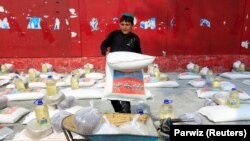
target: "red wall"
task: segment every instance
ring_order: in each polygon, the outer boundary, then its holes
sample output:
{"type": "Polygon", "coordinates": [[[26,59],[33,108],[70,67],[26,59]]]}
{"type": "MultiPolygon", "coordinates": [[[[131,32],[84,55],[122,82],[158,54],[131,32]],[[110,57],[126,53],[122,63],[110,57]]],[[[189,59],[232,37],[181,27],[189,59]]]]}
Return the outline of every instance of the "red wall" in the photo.
{"type": "Polygon", "coordinates": [[[135,15],[137,22],[134,28],[134,32],[140,36],[142,49],[144,54],[159,56],[156,61],[164,71],[180,71],[184,69],[186,64],[190,62],[198,63],[202,66],[208,66],[220,71],[230,70],[233,62],[237,60],[241,60],[248,66],[250,66],[250,49],[241,47],[242,42],[249,42],[250,38],[250,2],[246,0],[152,0],[21,0],[0,0],[0,20],[7,18],[9,23],[10,29],[0,29],[0,63],[13,62],[18,70],[24,70],[29,66],[40,67],[40,63],[47,61],[58,67],[58,71],[69,71],[74,68],[82,66],[86,62],[93,62],[99,69],[103,69],[105,61],[101,56],[99,47],[103,39],[113,30],[119,28],[119,18],[122,13],[129,12],[135,15]],[[43,20],[40,23],[42,29],[26,29],[29,23],[30,17],[39,17],[43,20]],[[156,18],[156,29],[144,29],[140,27],[140,22],[147,21],[152,18],[156,18]],[[92,18],[97,18],[98,22],[97,30],[94,30],[90,25],[92,18]],[[57,17],[60,21],[60,30],[54,30],[55,20],[57,17]],[[210,23],[210,27],[200,24],[200,19],[207,19],[210,23]],[[167,57],[162,57],[162,51],[166,51],[167,57]]]}

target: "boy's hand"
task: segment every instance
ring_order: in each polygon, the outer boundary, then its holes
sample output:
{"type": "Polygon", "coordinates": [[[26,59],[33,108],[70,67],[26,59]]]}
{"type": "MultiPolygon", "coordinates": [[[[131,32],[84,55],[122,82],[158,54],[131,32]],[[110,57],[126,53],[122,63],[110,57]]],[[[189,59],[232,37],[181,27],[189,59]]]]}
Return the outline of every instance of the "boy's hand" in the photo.
{"type": "Polygon", "coordinates": [[[106,51],[106,56],[111,52],[107,51],[106,51]]]}

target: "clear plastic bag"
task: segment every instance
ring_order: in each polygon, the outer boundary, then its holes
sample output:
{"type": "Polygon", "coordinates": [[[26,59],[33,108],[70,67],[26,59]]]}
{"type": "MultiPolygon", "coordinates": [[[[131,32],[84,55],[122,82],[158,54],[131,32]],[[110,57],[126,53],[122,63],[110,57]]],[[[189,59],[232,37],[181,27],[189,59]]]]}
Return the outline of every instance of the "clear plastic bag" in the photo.
{"type": "Polygon", "coordinates": [[[57,132],[62,132],[62,122],[64,118],[72,114],[66,111],[60,111],[58,112],[54,115],[52,116],[51,121],[51,125],[53,129],[57,132]]]}
{"type": "Polygon", "coordinates": [[[118,128],[110,123],[106,116],[102,117],[104,118],[104,122],[100,125],[100,128],[95,131],[94,134],[119,134],[119,128],[118,128]]]}
{"type": "Polygon", "coordinates": [[[144,123],[137,121],[140,115],[135,115],[132,121],[128,122],[125,123],[119,126],[120,132],[121,133],[129,134],[142,135],[149,135],[149,130],[148,128],[144,123]]]}
{"type": "Polygon", "coordinates": [[[192,125],[197,125],[202,124],[202,118],[200,114],[196,112],[192,113],[186,113],[180,116],[179,117],[181,124],[192,125]]]}
{"type": "Polygon", "coordinates": [[[204,103],[204,107],[209,106],[213,106],[218,105],[211,99],[207,98],[204,103]]]}
{"type": "Polygon", "coordinates": [[[62,109],[72,108],[70,107],[74,106],[75,102],[75,97],[71,96],[66,96],[68,97],[64,97],[66,98],[57,105],[59,107],[57,108],[64,110],[62,109]]]}
{"type": "Polygon", "coordinates": [[[212,98],[212,99],[216,104],[221,105],[226,105],[228,97],[228,96],[218,93],[217,93],[213,95],[212,98]]]}
{"type": "Polygon", "coordinates": [[[91,107],[85,107],[83,108],[77,112],[76,113],[73,120],[73,123],[79,133],[84,134],[93,134],[93,131],[97,129],[101,124],[101,116],[98,112],[97,109],[95,109],[91,107]]]}

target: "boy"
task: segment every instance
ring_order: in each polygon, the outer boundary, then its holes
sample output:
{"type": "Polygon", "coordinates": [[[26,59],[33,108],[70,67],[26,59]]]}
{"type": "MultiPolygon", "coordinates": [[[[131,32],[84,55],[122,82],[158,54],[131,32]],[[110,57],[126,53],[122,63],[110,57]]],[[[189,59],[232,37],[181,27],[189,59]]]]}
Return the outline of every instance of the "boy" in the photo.
{"type": "MultiPolygon", "coordinates": [[[[120,30],[116,30],[110,33],[106,39],[102,42],[101,47],[101,54],[103,55],[107,55],[109,52],[124,51],[139,53],[141,53],[140,40],[138,36],[136,34],[132,33],[133,23],[134,23],[134,19],[133,15],[129,14],[130,13],[126,13],[122,15],[120,19],[120,30]],[[107,48],[110,48],[110,51],[107,50],[107,48]]],[[[111,103],[115,111],[115,112],[126,113],[131,113],[130,107],[130,102],[127,101],[111,100],[111,103]]]]}

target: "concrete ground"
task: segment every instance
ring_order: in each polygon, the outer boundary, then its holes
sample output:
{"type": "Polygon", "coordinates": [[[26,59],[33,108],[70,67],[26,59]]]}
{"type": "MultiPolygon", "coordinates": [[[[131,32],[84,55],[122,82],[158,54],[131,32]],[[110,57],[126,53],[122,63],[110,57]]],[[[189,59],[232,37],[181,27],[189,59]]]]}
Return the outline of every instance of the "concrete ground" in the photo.
{"type": "MultiPolygon", "coordinates": [[[[150,88],[153,98],[145,102],[145,104],[146,110],[153,119],[156,122],[159,118],[159,112],[160,106],[165,98],[172,99],[174,108],[175,117],[177,117],[183,114],[197,111],[198,110],[202,107],[204,106],[205,99],[198,98],[195,92],[196,88],[195,88],[188,84],[188,80],[178,80],[177,75],[179,74],[175,73],[168,73],[169,77],[176,80],[180,85],[178,88],[150,88]]],[[[114,112],[114,111],[111,105],[110,101],[97,99],[94,99],[94,106],[102,112],[114,112]]],[[[8,103],[8,106],[19,106],[27,108],[33,111],[33,99],[32,101],[28,100],[30,101],[12,101],[8,103]]],[[[206,117],[202,116],[202,124],[235,124],[239,125],[244,124],[250,125],[250,120],[248,121],[227,122],[221,123],[216,123],[209,121],[206,117]]],[[[222,80],[226,80],[232,82],[239,88],[240,88],[249,94],[250,94],[250,87],[242,83],[243,79],[235,80],[231,80],[222,78],[222,80]]],[[[15,133],[17,133],[25,128],[25,127],[26,126],[21,124],[24,119],[25,118],[21,118],[17,123],[13,124],[7,124],[7,126],[11,127],[14,129],[15,133]]],[[[76,105],[85,106],[89,106],[89,101],[91,100],[77,100],[76,105]]],[[[132,112],[135,112],[138,105],[138,101],[133,101],[131,102],[132,108],[131,106],[132,112]]],[[[8,137],[4,140],[11,140],[14,136],[14,134],[13,134],[8,137]]],[[[246,102],[250,103],[250,100],[246,101],[246,102]]]]}

